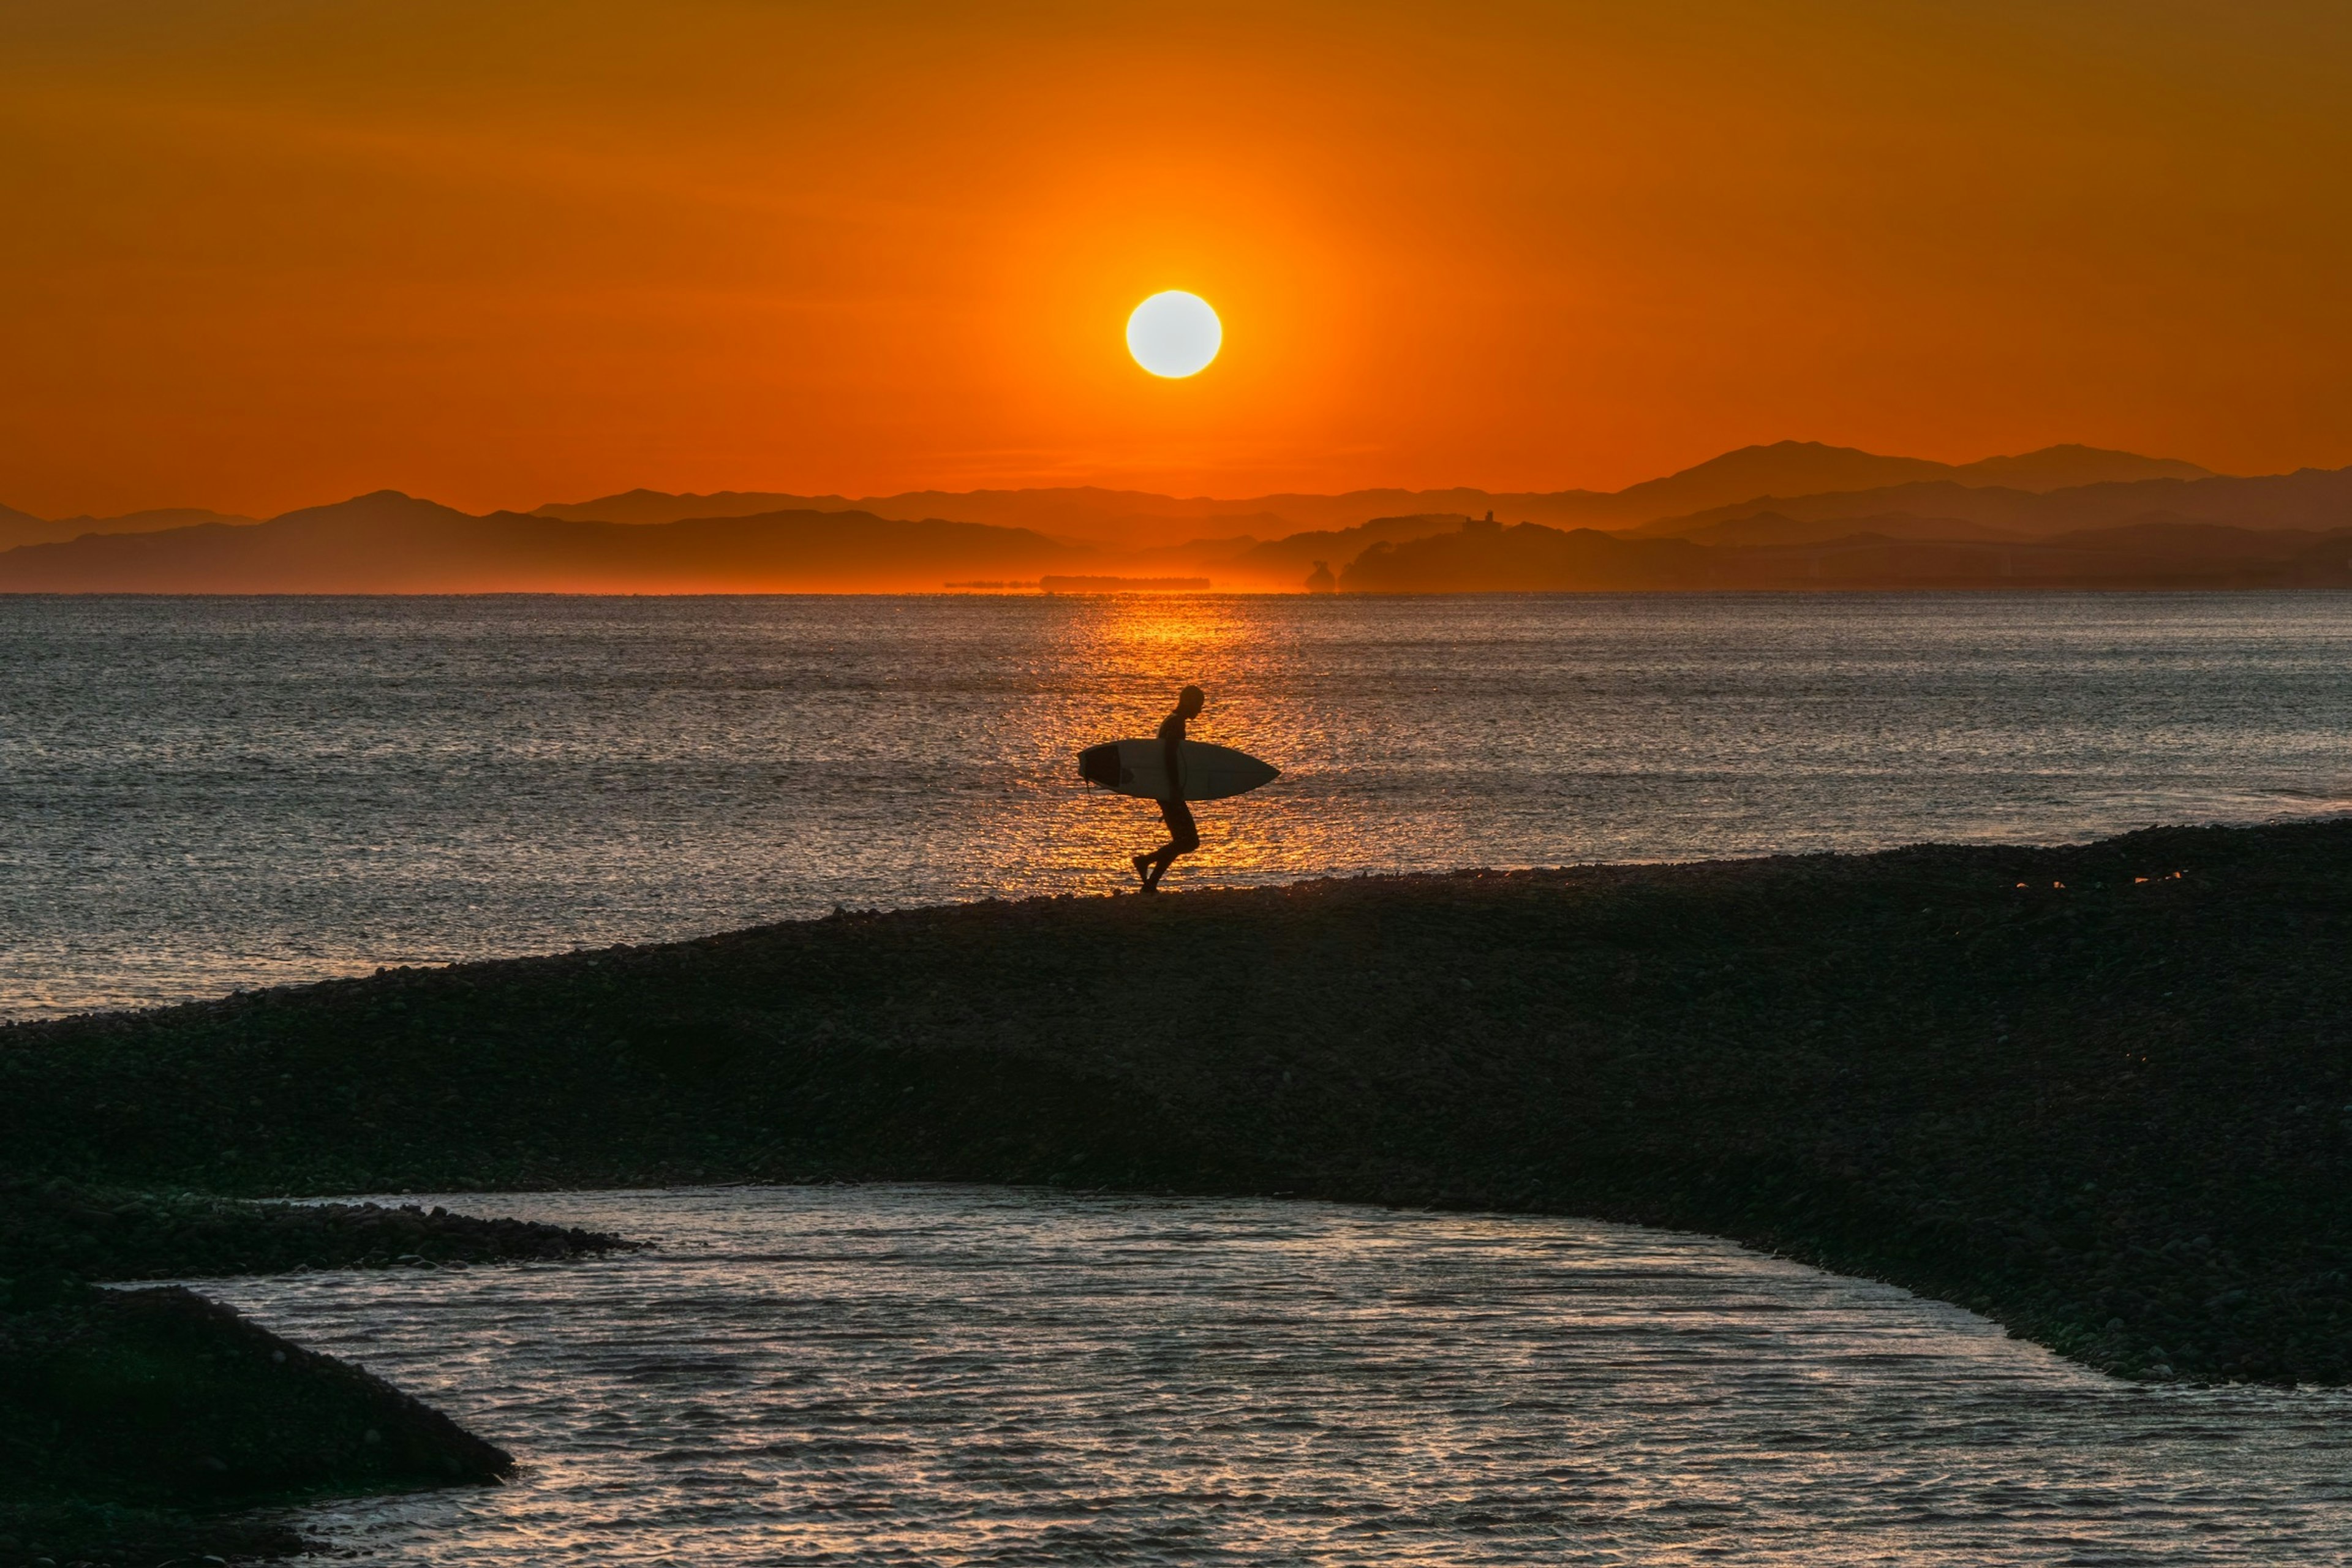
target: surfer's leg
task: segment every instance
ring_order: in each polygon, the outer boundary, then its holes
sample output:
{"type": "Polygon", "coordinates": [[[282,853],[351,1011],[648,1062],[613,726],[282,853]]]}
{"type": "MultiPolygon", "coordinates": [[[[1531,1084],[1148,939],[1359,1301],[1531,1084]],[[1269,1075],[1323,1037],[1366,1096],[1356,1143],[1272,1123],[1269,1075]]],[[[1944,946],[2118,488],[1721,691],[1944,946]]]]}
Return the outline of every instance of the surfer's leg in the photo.
{"type": "Polygon", "coordinates": [[[1187,805],[1181,801],[1171,801],[1163,805],[1163,819],[1170,829],[1171,841],[1150,858],[1155,865],[1145,884],[1153,890],[1178,857],[1196,850],[1200,844],[1197,827],[1187,805]]]}

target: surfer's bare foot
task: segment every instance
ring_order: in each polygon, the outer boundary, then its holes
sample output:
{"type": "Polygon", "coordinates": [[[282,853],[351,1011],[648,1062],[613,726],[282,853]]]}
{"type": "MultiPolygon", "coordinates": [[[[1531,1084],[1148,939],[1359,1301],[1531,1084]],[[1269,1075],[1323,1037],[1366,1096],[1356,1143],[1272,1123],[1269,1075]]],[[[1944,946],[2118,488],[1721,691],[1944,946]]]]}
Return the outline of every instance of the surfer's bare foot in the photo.
{"type": "Polygon", "coordinates": [[[1150,868],[1150,856],[1147,854],[1139,854],[1131,858],[1131,862],[1141,883],[1143,891],[1152,891],[1152,884],[1150,868]]]}

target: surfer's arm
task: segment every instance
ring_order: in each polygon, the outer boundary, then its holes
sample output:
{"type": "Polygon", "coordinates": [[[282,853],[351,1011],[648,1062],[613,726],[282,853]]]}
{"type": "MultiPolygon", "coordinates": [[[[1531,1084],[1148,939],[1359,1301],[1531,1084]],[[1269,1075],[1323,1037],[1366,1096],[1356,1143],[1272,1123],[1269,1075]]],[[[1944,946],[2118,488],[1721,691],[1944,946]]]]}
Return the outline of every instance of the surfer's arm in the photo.
{"type": "Polygon", "coordinates": [[[1185,797],[1182,790],[1181,742],[1171,737],[1163,738],[1163,766],[1168,784],[1168,800],[1181,802],[1185,797]]]}

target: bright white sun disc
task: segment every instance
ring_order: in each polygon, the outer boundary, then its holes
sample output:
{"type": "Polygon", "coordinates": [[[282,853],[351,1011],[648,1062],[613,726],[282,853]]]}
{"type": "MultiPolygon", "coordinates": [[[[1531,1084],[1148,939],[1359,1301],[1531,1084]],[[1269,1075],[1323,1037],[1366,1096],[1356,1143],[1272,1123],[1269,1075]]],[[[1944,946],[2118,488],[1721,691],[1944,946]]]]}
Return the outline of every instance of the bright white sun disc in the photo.
{"type": "Polygon", "coordinates": [[[1129,319],[1126,334],[1130,354],[1146,371],[1163,378],[1182,378],[1197,374],[1214,360],[1222,345],[1222,325],[1213,310],[1199,296],[1181,290],[1167,290],[1151,296],[1138,305],[1129,319]]]}

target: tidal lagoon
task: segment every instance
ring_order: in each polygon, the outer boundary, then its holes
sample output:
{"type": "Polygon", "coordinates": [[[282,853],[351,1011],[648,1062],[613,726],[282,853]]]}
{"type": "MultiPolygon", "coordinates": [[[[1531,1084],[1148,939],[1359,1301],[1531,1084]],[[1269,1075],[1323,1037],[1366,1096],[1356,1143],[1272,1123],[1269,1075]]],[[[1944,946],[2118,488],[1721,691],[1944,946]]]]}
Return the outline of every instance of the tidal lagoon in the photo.
{"type": "Polygon", "coordinates": [[[658,1251],[577,1265],[246,1280],[208,1287],[274,1329],[383,1373],[525,1456],[509,1486],[327,1503],[294,1517],[330,1543],[391,1568],[426,1564],[1066,1564],[1690,1563],[1948,1565],[2336,1563],[2352,1531],[2352,1395],[2137,1386],[2089,1373],[1957,1309],[1693,1236],[1555,1218],[1392,1212],[1313,1203],[1149,1198],[1011,1189],[874,1186],[464,1195],[467,1205],[657,1239],[658,1251]]]}

